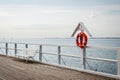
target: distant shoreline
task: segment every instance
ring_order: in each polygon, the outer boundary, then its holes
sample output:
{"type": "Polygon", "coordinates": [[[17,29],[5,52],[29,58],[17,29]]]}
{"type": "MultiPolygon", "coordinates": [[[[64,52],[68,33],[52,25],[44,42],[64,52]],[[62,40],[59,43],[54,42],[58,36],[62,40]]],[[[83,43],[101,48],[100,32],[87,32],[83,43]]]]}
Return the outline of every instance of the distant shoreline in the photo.
{"type": "MultiPolygon", "coordinates": [[[[45,37],[47,38],[0,38],[1,39],[75,39],[75,37],[61,38],[63,37],[50,37],[52,38],[48,37],[49,38],[45,37]]],[[[89,39],[120,39],[120,37],[89,37],[89,39]]]]}
{"type": "MultiPolygon", "coordinates": [[[[89,39],[120,39],[120,37],[89,37],[89,39]]],[[[46,39],[74,39],[76,37],[71,37],[69,38],[43,38],[46,39]]]]}
{"type": "MultiPolygon", "coordinates": [[[[93,37],[91,38],[87,38],[90,39],[120,39],[120,37],[93,37]]],[[[75,39],[75,37],[73,38],[43,38],[46,39],[75,39]]]]}
{"type": "Polygon", "coordinates": [[[120,39],[120,37],[93,37],[90,39],[120,39]]]}

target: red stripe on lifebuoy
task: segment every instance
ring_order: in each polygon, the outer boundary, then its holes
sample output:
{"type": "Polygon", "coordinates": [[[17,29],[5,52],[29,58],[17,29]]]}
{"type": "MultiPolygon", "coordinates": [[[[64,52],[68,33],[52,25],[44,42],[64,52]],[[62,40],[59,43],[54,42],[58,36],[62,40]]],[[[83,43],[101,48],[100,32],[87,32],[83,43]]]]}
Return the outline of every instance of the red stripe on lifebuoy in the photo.
{"type": "Polygon", "coordinates": [[[81,32],[77,34],[76,39],[76,45],[81,48],[84,48],[87,44],[87,39],[88,41],[87,35],[83,32],[81,32]]]}

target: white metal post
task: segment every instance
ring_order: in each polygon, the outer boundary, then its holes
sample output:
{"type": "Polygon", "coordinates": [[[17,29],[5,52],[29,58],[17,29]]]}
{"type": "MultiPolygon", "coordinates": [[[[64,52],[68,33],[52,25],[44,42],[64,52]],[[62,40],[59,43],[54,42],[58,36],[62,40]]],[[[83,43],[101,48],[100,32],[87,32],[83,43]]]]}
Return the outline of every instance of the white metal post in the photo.
{"type": "Polygon", "coordinates": [[[14,55],[18,54],[17,53],[17,43],[13,44],[15,45],[15,51],[14,55]]]}
{"type": "Polygon", "coordinates": [[[39,48],[39,61],[43,62],[42,61],[42,45],[40,45],[39,48]]]}
{"type": "Polygon", "coordinates": [[[118,70],[117,70],[119,77],[120,75],[120,51],[119,49],[117,54],[118,64],[118,70]]]}
{"type": "Polygon", "coordinates": [[[81,51],[81,65],[82,69],[85,69],[86,68],[86,64],[85,66],[86,62],[86,58],[85,60],[86,56],[86,48],[82,48],[81,51]]]}
{"type": "Polygon", "coordinates": [[[25,44],[25,48],[28,48],[28,44],[25,44]]]}
{"type": "Polygon", "coordinates": [[[59,45],[58,48],[58,63],[60,66],[61,62],[61,54],[60,56],[61,51],[61,47],[59,45]]]}
{"type": "Polygon", "coordinates": [[[6,43],[6,55],[8,55],[8,43],[6,43]]]}

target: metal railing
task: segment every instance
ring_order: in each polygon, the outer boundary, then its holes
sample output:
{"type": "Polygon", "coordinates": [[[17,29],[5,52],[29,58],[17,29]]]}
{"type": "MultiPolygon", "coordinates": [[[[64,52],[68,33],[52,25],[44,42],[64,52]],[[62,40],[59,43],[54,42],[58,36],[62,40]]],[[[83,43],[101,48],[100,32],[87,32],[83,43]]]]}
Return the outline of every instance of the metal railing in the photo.
{"type": "Polygon", "coordinates": [[[22,43],[6,42],[0,42],[0,44],[4,44],[4,46],[0,46],[1,52],[5,52],[5,55],[8,55],[9,51],[9,50],[13,50],[14,51],[14,55],[18,54],[18,51],[22,50],[18,48],[18,44],[21,44],[25,46],[21,48],[29,48],[29,45],[36,45],[38,46],[38,50],[37,52],[39,55],[39,61],[42,62],[43,62],[43,58],[46,59],[43,55],[43,54],[56,55],[57,55],[58,66],[63,64],[62,63],[62,62],[66,65],[65,61],[63,60],[62,56],[75,58],[79,58],[81,60],[80,64],[81,62],[81,71],[83,71],[95,74],[106,76],[115,78],[120,79],[120,47],[105,47],[101,46],[103,47],[97,46],[86,46],[86,48],[81,49],[77,47],[74,45],[56,45],[52,44],[54,45],[50,44],[36,44],[22,43]],[[87,59],[100,61],[111,62],[117,63],[117,75],[110,74],[106,73],[105,74],[100,72],[96,71],[87,70],[86,68],[86,64],[88,64],[89,68],[90,66],[86,60],[87,59]],[[90,48],[93,48],[98,49],[96,48],[100,49],[115,50],[117,51],[117,59],[108,59],[104,58],[88,57],[85,55],[87,54],[86,50],[90,48]],[[80,49],[81,53],[81,56],[79,55],[61,54],[61,48],[63,47],[74,47],[80,49]],[[52,46],[57,47],[57,53],[45,52],[43,52],[43,46],[52,46]],[[9,48],[9,44],[13,44],[14,46],[14,48],[9,48]],[[1,50],[3,49],[6,51],[1,50]]]}

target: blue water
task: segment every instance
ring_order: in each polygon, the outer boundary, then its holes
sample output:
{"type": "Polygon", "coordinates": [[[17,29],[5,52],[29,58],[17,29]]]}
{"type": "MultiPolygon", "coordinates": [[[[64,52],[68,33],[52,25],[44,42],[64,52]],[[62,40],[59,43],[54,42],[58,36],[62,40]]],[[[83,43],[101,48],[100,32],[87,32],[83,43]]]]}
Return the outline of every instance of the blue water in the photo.
{"type": "MultiPolygon", "coordinates": [[[[12,39],[12,38],[7,39],[3,38],[5,39],[0,39],[0,42],[13,42],[28,43],[45,44],[55,44],[72,45],[76,45],[75,43],[75,39],[73,38],[67,38],[69,39],[61,38],[56,38],[52,39],[48,38],[29,39],[12,39]]],[[[113,74],[117,74],[117,63],[111,62],[107,62],[92,60],[88,60],[87,58],[86,67],[88,69],[97,71],[113,74]]],[[[94,48],[89,48],[87,49],[86,50],[86,56],[89,57],[96,57],[100,58],[115,59],[116,61],[117,57],[117,51],[115,50],[110,50],[94,48]]],[[[106,46],[111,47],[120,47],[120,39],[89,39],[87,45],[92,46],[103,46],[108,47],[106,46]]],[[[81,68],[81,66],[80,59],[78,58],[74,58],[61,56],[62,60],[62,65],[70,66],[72,67],[81,68]]],[[[82,51],[78,48],[74,47],[62,47],[61,50],[61,54],[75,55],[79,56],[81,55],[80,51],[82,51]]],[[[51,63],[56,64],[58,63],[57,55],[50,55],[44,54],[43,57],[43,62],[49,61],[47,62],[51,63]]],[[[57,53],[57,47],[51,46],[43,46],[42,49],[43,52],[46,52],[57,53]]],[[[29,48],[32,48],[39,49],[39,46],[37,45],[29,45],[29,48]]],[[[25,45],[22,44],[18,45],[18,49],[25,48],[25,45]]],[[[11,48],[14,48],[14,44],[9,44],[10,49],[11,48]]],[[[9,54],[11,55],[13,55],[11,54],[15,52],[9,50],[9,54]]],[[[39,60],[39,56],[37,54],[35,58],[37,60],[39,60]]],[[[1,43],[0,46],[4,46],[6,45],[1,43]]],[[[1,51],[5,53],[5,50],[3,50],[1,51]]]]}

